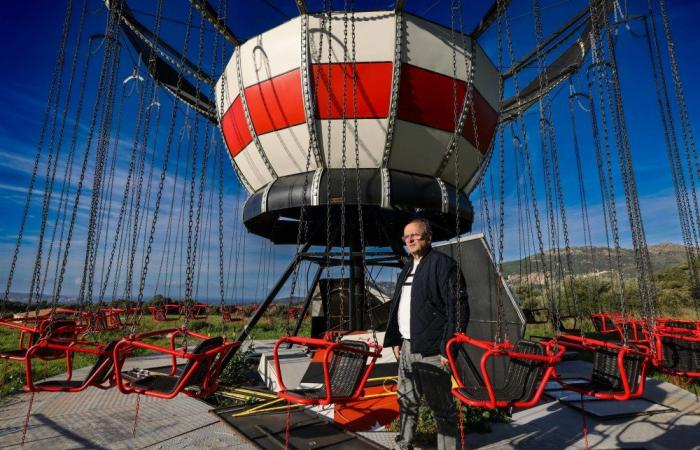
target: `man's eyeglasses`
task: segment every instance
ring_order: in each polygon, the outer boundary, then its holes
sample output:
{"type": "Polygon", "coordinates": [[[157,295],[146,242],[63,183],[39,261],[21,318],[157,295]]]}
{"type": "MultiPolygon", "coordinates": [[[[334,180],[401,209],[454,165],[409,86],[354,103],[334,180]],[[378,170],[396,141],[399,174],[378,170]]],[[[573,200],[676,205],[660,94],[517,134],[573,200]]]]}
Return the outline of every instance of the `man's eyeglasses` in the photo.
{"type": "Polygon", "coordinates": [[[410,233],[412,234],[404,235],[401,237],[402,241],[407,242],[410,240],[421,240],[425,237],[423,233],[410,233]]]}

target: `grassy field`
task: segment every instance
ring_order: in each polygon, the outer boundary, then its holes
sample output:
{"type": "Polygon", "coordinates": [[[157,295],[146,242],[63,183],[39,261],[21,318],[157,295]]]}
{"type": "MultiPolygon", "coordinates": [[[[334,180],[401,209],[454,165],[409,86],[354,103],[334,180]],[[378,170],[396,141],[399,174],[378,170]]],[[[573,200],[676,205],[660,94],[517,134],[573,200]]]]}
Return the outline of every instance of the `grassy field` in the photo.
{"type": "MultiPolygon", "coordinates": [[[[266,315],[258,322],[251,337],[253,339],[274,339],[287,334],[287,327],[293,327],[294,323],[287,320],[286,310],[283,308],[266,315]]],[[[19,362],[0,361],[0,399],[21,391],[25,380],[25,365],[19,362]]],[[[224,324],[220,315],[211,314],[204,320],[195,320],[190,322],[188,326],[189,330],[213,336],[222,334],[222,324],[226,334],[230,339],[234,339],[245,322],[236,322],[224,324]]],[[[67,372],[64,359],[45,362],[37,359],[32,366],[32,377],[37,380],[67,372]]],[[[156,322],[148,315],[144,315],[139,326],[135,331],[141,333],[171,328],[177,328],[183,325],[184,320],[178,320],[162,322],[156,322]]],[[[0,351],[19,349],[19,331],[8,327],[0,327],[0,351]]],[[[129,327],[122,330],[89,334],[85,339],[92,342],[107,342],[126,336],[132,331],[129,327]]],[[[73,360],[73,368],[76,369],[92,365],[95,360],[94,356],[75,352],[73,360]]],[[[309,321],[305,320],[299,335],[308,335],[310,331],[309,321]]],[[[160,345],[168,345],[167,337],[148,341],[160,345]]]]}

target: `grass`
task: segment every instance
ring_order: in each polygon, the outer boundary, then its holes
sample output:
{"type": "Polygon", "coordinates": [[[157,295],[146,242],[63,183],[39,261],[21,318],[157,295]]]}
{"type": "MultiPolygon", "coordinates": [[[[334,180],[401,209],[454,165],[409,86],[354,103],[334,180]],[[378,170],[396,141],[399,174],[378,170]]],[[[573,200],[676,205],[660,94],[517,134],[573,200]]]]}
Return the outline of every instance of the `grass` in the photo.
{"type": "MultiPolygon", "coordinates": [[[[265,315],[258,323],[251,338],[256,339],[274,339],[287,334],[287,329],[293,326],[293,321],[289,327],[285,308],[279,308],[278,310],[265,315]]],[[[25,381],[25,367],[23,363],[2,360],[0,364],[0,399],[21,391],[25,381]]],[[[35,360],[32,365],[32,378],[37,380],[65,373],[66,369],[64,359],[44,362],[40,360],[35,360]]],[[[189,324],[187,329],[212,336],[222,334],[222,321],[221,316],[212,314],[204,320],[193,320],[189,324]]],[[[150,315],[144,315],[138,328],[134,332],[141,333],[179,327],[183,325],[183,321],[179,320],[162,322],[155,322],[150,315]]],[[[8,327],[0,327],[0,351],[19,349],[19,331],[8,327]]],[[[133,330],[126,328],[122,330],[89,334],[85,339],[92,342],[100,342],[104,343],[127,336],[133,330]]],[[[73,370],[94,364],[96,356],[75,352],[73,358],[73,370]]],[[[245,322],[236,322],[225,325],[225,335],[231,339],[235,338],[245,322]]],[[[310,320],[305,320],[299,334],[308,336],[310,332],[310,320]]],[[[164,336],[148,341],[157,345],[168,345],[168,338],[164,336]]]]}

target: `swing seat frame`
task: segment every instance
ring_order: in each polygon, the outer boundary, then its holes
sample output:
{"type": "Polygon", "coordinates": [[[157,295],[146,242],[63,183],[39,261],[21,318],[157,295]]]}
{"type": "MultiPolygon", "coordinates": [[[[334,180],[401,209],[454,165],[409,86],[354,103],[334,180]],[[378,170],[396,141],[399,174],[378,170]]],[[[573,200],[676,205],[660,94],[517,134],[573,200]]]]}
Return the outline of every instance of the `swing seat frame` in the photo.
{"type": "Polygon", "coordinates": [[[235,306],[233,307],[219,307],[219,311],[224,321],[230,323],[239,322],[244,320],[244,315],[245,313],[243,307],[239,306],[235,306]]]}
{"type": "Polygon", "coordinates": [[[71,393],[80,392],[91,386],[101,389],[109,389],[115,385],[113,365],[113,350],[117,341],[104,344],[85,341],[73,341],[65,339],[51,339],[41,341],[28,350],[25,365],[25,382],[24,390],[28,392],[67,392],[71,393]],[[50,350],[65,353],[69,362],[75,353],[96,355],[97,358],[90,371],[83,380],[72,380],[72,364],[67,364],[66,380],[48,380],[35,383],[33,378],[31,362],[34,354],[46,350],[50,350]]]}
{"type": "Polygon", "coordinates": [[[656,330],[665,334],[672,334],[676,335],[681,334],[700,334],[700,320],[694,320],[674,318],[669,318],[659,318],[655,319],[656,330]]]}
{"type": "Polygon", "coordinates": [[[188,316],[192,320],[205,320],[208,316],[210,311],[210,307],[206,304],[197,303],[190,305],[182,305],[179,311],[181,316],[188,316]]]}
{"type": "Polygon", "coordinates": [[[654,333],[653,339],[654,349],[652,360],[652,364],[661,371],[670,375],[681,376],[692,378],[696,378],[700,377],[700,333],[687,334],[669,333],[667,328],[657,328],[654,333]]]}
{"type": "MultiPolygon", "coordinates": [[[[71,342],[76,340],[80,329],[76,322],[71,320],[61,319],[55,320],[47,319],[36,322],[34,318],[23,318],[19,319],[4,320],[0,321],[0,326],[16,329],[20,331],[18,349],[0,352],[0,359],[19,362],[26,362],[30,350],[39,343],[52,337],[65,340],[71,342]],[[37,322],[36,326],[28,326],[27,323],[37,322]]],[[[70,356],[67,352],[54,349],[44,348],[33,352],[32,357],[38,359],[45,361],[57,360],[66,357],[66,366],[70,367],[71,363],[70,356]]]]}
{"type": "MultiPolygon", "coordinates": [[[[617,313],[601,311],[597,313],[591,313],[590,317],[595,329],[598,333],[605,334],[620,333],[617,322],[623,320],[623,316],[621,313],[617,313]]],[[[627,317],[626,320],[630,320],[632,318],[627,317]]]]}
{"type": "Polygon", "coordinates": [[[649,348],[642,345],[629,346],[573,335],[563,335],[558,338],[568,347],[593,352],[594,356],[593,370],[587,384],[571,384],[566,382],[555,372],[554,378],[564,389],[599,399],[623,401],[642,397],[644,390],[648,365],[650,361],[649,348]]]}
{"type": "Polygon", "coordinates": [[[286,336],[277,340],[273,348],[273,356],[277,380],[279,389],[277,395],[291,403],[306,405],[325,405],[355,401],[360,398],[369,377],[382,351],[382,347],[376,344],[359,341],[348,341],[300,337],[296,336],[286,336]],[[289,389],[284,383],[280,364],[279,347],[284,344],[302,346],[321,353],[321,357],[323,376],[323,386],[319,389],[289,389]],[[339,387],[349,394],[344,395],[338,393],[339,387]],[[354,381],[354,387],[348,388],[347,383],[354,381]],[[344,364],[350,358],[350,364],[344,364]]]}
{"type": "Polygon", "coordinates": [[[148,309],[151,314],[153,320],[157,322],[175,321],[180,319],[181,313],[181,305],[177,304],[164,304],[159,306],[149,306],[148,309]],[[178,317],[168,317],[173,315],[176,313],[178,317]]]}
{"type": "Polygon", "coordinates": [[[121,393],[128,394],[135,393],[163,399],[172,399],[180,393],[197,398],[205,398],[213,394],[218,388],[218,378],[233,354],[240,346],[240,342],[228,342],[224,337],[213,337],[182,329],[165,329],[130,336],[119,341],[114,348],[113,354],[115,382],[121,393]],[[121,370],[129,354],[137,349],[143,349],[171,356],[171,369],[167,375],[153,374],[128,382],[121,370]],[[174,344],[178,336],[192,337],[201,341],[191,352],[186,349],[177,349],[174,344]],[[169,347],[146,342],[146,340],[169,335],[169,347]],[[186,359],[187,363],[182,373],[178,375],[177,359],[186,359]]]}
{"type": "MultiPolygon", "coordinates": [[[[549,379],[554,373],[554,364],[562,359],[566,350],[564,346],[553,341],[542,342],[537,344],[527,341],[521,341],[515,345],[507,341],[500,343],[476,339],[462,333],[458,333],[448,341],[446,350],[452,373],[457,383],[457,387],[452,389],[452,394],[461,402],[470,406],[493,409],[511,407],[526,408],[531,407],[538,403],[549,379]],[[501,358],[510,357],[509,372],[514,361],[518,361],[527,366],[528,375],[536,375],[533,379],[525,380],[531,383],[538,383],[536,389],[528,389],[524,397],[513,398],[508,388],[502,389],[495,388],[488,371],[487,365],[492,358],[501,358]],[[480,360],[479,370],[483,386],[479,388],[479,395],[465,385],[459,373],[453,346],[464,344],[484,350],[483,354],[480,360]],[[537,345],[542,354],[530,353],[524,353],[522,343],[526,343],[529,347],[533,344],[537,345]],[[510,398],[502,398],[505,393],[510,398]]],[[[506,380],[506,386],[510,381],[506,380]]]]}

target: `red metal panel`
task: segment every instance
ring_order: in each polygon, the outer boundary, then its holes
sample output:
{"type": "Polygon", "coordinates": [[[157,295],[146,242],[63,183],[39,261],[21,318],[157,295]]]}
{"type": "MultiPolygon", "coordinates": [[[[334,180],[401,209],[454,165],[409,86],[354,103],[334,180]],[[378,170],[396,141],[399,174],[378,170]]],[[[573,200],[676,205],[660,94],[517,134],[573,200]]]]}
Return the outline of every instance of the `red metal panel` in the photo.
{"type": "Polygon", "coordinates": [[[232,157],[234,157],[238,154],[253,140],[249,130],[245,117],[240,96],[238,96],[233,102],[230,107],[221,120],[221,126],[226,144],[232,157]]]}
{"type": "Polygon", "coordinates": [[[312,69],[312,75],[315,88],[314,93],[316,97],[316,117],[320,119],[341,119],[345,116],[352,119],[354,110],[353,93],[355,87],[357,92],[357,119],[382,118],[387,117],[390,103],[392,75],[392,62],[368,62],[356,64],[356,86],[353,87],[352,70],[352,64],[335,63],[330,65],[330,75],[329,71],[329,64],[313,64],[312,69]],[[343,114],[343,91],[344,77],[345,79],[345,114],[343,114]],[[331,88],[329,109],[329,75],[331,88]]]}
{"type": "MultiPolygon", "coordinates": [[[[460,112],[466,91],[466,83],[460,80],[455,83],[452,78],[438,73],[407,64],[403,64],[402,68],[397,116],[400,119],[449,132],[454,130],[455,124],[454,108],[455,88],[457,101],[457,114],[460,112]]],[[[479,151],[483,153],[487,151],[496,126],[498,114],[475,88],[473,94],[479,134],[479,151]]],[[[463,136],[474,145],[473,123],[470,113],[463,129],[463,136]]]]}
{"type": "Polygon", "coordinates": [[[245,93],[249,111],[254,128],[258,135],[305,123],[305,116],[301,89],[300,72],[296,69],[246,88],[245,93]]]}
{"type": "MultiPolygon", "coordinates": [[[[474,109],[476,113],[476,122],[478,134],[478,149],[480,153],[486,154],[495,133],[498,121],[498,115],[497,111],[493,109],[487,101],[478,90],[474,89],[473,95],[474,109]]],[[[474,118],[472,114],[468,114],[461,135],[476,147],[476,140],[474,134],[474,118]]]]}

